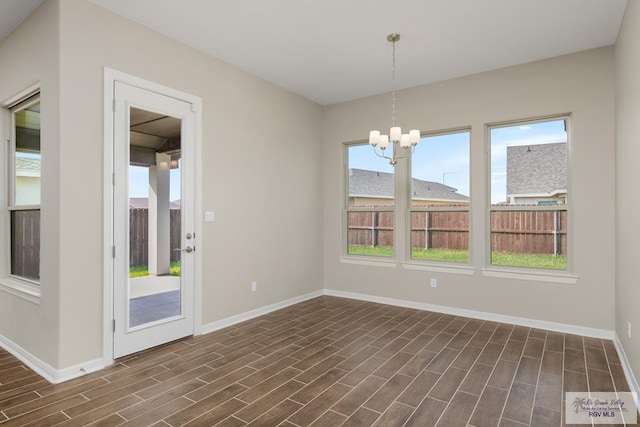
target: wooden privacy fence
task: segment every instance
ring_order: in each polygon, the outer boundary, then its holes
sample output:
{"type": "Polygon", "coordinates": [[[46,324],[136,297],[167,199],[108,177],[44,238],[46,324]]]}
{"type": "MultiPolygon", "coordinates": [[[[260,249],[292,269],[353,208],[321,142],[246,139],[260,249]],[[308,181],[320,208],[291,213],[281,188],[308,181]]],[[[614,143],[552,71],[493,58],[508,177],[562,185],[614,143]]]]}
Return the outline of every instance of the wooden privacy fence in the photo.
{"type": "Polygon", "coordinates": [[[412,212],[412,221],[411,238],[413,248],[464,250],[468,250],[469,244],[469,237],[468,212],[412,212]]]}
{"type": "Polygon", "coordinates": [[[21,277],[30,279],[39,280],[40,276],[39,272],[40,260],[40,210],[25,210],[21,211],[11,211],[11,274],[21,277]]]}
{"type": "Polygon", "coordinates": [[[348,239],[349,245],[376,246],[393,246],[393,212],[348,212],[348,239]]]}
{"type": "Polygon", "coordinates": [[[543,254],[566,255],[567,242],[566,211],[493,211],[491,215],[492,250],[499,252],[543,254]]]}
{"type": "MultiPolygon", "coordinates": [[[[566,211],[497,211],[491,214],[492,250],[497,252],[543,254],[559,254],[566,255],[566,211]]],[[[469,250],[469,217],[468,212],[411,212],[411,248],[469,250]]],[[[393,246],[393,212],[348,212],[348,245],[377,246],[393,246]]]]}
{"type": "MultiPolygon", "coordinates": [[[[129,217],[130,225],[130,240],[129,261],[131,266],[148,265],[148,209],[142,208],[131,208],[129,217]]],[[[170,261],[180,261],[180,250],[175,250],[181,247],[181,209],[170,209],[170,261]]]]}

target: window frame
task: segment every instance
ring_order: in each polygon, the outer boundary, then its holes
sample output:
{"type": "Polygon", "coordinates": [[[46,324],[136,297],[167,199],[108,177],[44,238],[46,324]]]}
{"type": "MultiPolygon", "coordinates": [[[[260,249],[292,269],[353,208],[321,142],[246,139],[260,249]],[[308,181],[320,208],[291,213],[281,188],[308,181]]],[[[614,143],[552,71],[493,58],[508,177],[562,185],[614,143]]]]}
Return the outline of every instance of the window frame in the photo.
{"type": "MultiPolygon", "coordinates": [[[[367,145],[367,141],[342,142],[342,214],[341,247],[339,261],[345,264],[351,264],[394,268],[400,263],[405,270],[426,271],[440,273],[466,275],[474,275],[477,269],[485,277],[563,285],[575,285],[580,278],[573,273],[573,221],[571,160],[572,156],[571,150],[572,144],[571,124],[572,112],[493,122],[485,122],[481,157],[474,147],[474,134],[478,132],[474,124],[445,129],[422,132],[421,139],[429,136],[460,132],[469,132],[469,207],[425,208],[413,208],[411,196],[412,187],[411,166],[411,158],[400,160],[394,169],[394,257],[382,257],[362,255],[352,255],[348,253],[348,211],[371,211],[375,209],[349,209],[348,203],[349,197],[349,147],[356,145],[367,145]],[[566,203],[561,205],[544,205],[526,206],[520,205],[495,207],[491,205],[491,128],[504,127],[551,121],[564,120],[566,125],[567,139],[567,195],[566,203]],[[566,260],[567,264],[566,269],[539,268],[496,265],[492,265],[491,210],[523,210],[523,208],[542,211],[566,211],[566,260]],[[414,211],[468,211],[469,233],[469,260],[465,263],[430,260],[413,259],[411,249],[411,216],[414,211]],[[474,180],[478,173],[484,176],[484,184],[481,179],[474,180]],[[483,243],[478,242],[477,238],[485,238],[483,243]],[[477,215],[480,215],[480,223],[476,223],[477,215]],[[480,164],[473,161],[482,159],[480,164]],[[480,224],[484,230],[477,229],[480,224]]],[[[376,208],[380,211],[391,211],[383,208],[376,208]]]]}
{"type": "MultiPolygon", "coordinates": [[[[0,230],[0,289],[6,292],[39,305],[41,293],[41,280],[34,280],[12,274],[12,253],[11,220],[12,212],[18,211],[37,210],[41,211],[42,199],[38,205],[15,205],[15,146],[16,142],[15,113],[28,107],[42,100],[40,84],[36,83],[20,93],[0,104],[0,114],[2,118],[1,124],[5,129],[1,132],[7,143],[6,148],[0,154],[0,162],[6,166],[5,171],[0,179],[2,197],[4,206],[1,210],[0,219],[2,226],[0,230]]],[[[40,194],[42,195],[42,168],[41,170],[40,194]]],[[[40,156],[42,163],[42,147],[41,145],[40,156]]]]}
{"type": "Polygon", "coordinates": [[[387,207],[349,207],[349,149],[356,146],[369,146],[367,141],[362,140],[343,143],[343,172],[342,176],[343,194],[342,222],[341,257],[342,262],[351,263],[363,263],[371,265],[395,267],[397,263],[397,254],[396,245],[397,237],[396,235],[398,228],[395,220],[397,199],[396,178],[395,168],[393,173],[394,181],[394,187],[393,206],[387,207]],[[349,214],[353,212],[390,212],[394,218],[393,229],[393,256],[388,256],[349,254],[349,214]]]}
{"type": "Polygon", "coordinates": [[[407,201],[405,226],[406,230],[405,253],[406,254],[404,263],[406,268],[409,264],[418,270],[420,266],[429,266],[442,267],[448,269],[459,269],[463,272],[472,266],[472,261],[472,197],[473,193],[471,175],[471,152],[472,130],[471,126],[452,128],[451,129],[431,131],[421,133],[420,138],[420,144],[425,143],[421,140],[427,138],[462,133],[469,133],[468,147],[469,159],[469,200],[467,206],[452,206],[440,207],[436,206],[418,207],[413,207],[412,184],[412,178],[413,156],[409,157],[407,164],[407,172],[406,187],[407,201]],[[443,261],[415,258],[412,255],[413,244],[412,239],[412,214],[416,212],[467,212],[468,216],[468,249],[467,262],[443,261]]]}
{"type": "MultiPolygon", "coordinates": [[[[393,209],[381,208],[349,208],[349,147],[369,144],[366,140],[342,142],[342,207],[341,247],[339,261],[344,264],[350,264],[394,268],[400,263],[403,269],[465,275],[473,275],[475,271],[472,254],[472,209],[470,200],[468,207],[461,208],[469,213],[469,257],[467,263],[411,259],[411,211],[409,207],[412,202],[410,197],[412,180],[410,171],[411,167],[411,157],[399,160],[394,169],[394,204],[393,209]],[[374,211],[393,212],[394,222],[394,253],[392,257],[382,257],[367,255],[356,255],[348,253],[348,213],[351,211],[369,212],[374,211]]],[[[443,129],[421,133],[421,138],[432,135],[443,135],[448,133],[469,132],[469,171],[470,175],[469,192],[473,193],[472,172],[472,126],[467,125],[443,129]]],[[[454,211],[462,210],[456,206],[448,208],[454,211]]]]}
{"type": "Polygon", "coordinates": [[[491,277],[512,278],[573,284],[577,283],[577,277],[572,274],[573,268],[572,256],[573,252],[572,239],[572,226],[573,220],[572,216],[571,189],[571,144],[572,139],[571,130],[571,112],[551,115],[490,123],[485,125],[486,163],[486,188],[485,249],[485,266],[483,270],[484,275],[491,277]],[[491,179],[492,173],[492,146],[491,133],[492,129],[502,128],[557,121],[564,120],[567,134],[566,146],[567,192],[564,204],[548,205],[544,204],[528,205],[492,205],[491,199],[492,195],[491,179]],[[531,212],[550,211],[566,211],[566,269],[560,269],[492,264],[492,240],[491,217],[493,212],[517,212],[519,211],[531,212]]]}

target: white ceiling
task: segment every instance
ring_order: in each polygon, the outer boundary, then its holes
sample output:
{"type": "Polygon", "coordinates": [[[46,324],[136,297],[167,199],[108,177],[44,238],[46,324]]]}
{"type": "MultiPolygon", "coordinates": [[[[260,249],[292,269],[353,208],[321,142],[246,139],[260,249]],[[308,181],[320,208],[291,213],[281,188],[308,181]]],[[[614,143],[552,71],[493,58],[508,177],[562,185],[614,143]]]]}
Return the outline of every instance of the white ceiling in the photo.
{"type": "Polygon", "coordinates": [[[37,6],[41,4],[43,0],[0,0],[0,41],[5,37],[25,19],[37,6]]]}
{"type": "MultiPolygon", "coordinates": [[[[95,3],[303,96],[324,105],[387,92],[391,90],[391,44],[385,40],[389,33],[400,33],[402,38],[396,45],[398,88],[405,88],[603,46],[615,43],[627,0],[255,0],[90,0],[95,3]]],[[[35,0],[0,0],[4,17],[5,4],[17,9],[17,4],[39,2],[35,0]]]]}

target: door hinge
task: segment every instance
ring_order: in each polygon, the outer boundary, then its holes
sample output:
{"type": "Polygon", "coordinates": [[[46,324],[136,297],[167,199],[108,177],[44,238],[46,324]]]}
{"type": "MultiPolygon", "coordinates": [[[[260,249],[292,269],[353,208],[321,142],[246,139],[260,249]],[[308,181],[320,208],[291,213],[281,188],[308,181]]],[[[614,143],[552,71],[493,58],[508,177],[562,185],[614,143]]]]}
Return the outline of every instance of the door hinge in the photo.
{"type": "Polygon", "coordinates": [[[112,246],[112,258],[115,259],[116,255],[116,247],[114,246],[112,246]]]}
{"type": "Polygon", "coordinates": [[[113,332],[117,331],[116,330],[116,322],[114,318],[112,321],[113,332]]]}

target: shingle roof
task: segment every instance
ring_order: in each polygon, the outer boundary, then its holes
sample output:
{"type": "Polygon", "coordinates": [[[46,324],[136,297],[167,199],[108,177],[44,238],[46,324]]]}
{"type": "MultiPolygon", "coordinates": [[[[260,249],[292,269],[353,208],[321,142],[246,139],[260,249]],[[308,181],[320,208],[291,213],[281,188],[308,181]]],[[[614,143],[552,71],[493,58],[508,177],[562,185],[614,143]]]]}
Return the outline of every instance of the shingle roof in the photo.
{"type": "MultiPolygon", "coordinates": [[[[358,169],[349,169],[349,197],[394,198],[394,193],[393,174],[368,170],[358,169]]],[[[470,201],[467,196],[457,193],[457,189],[452,187],[435,182],[429,181],[425,181],[414,178],[412,180],[412,187],[413,197],[417,199],[430,200],[457,201],[470,201]]]]}
{"type": "Polygon", "coordinates": [[[566,143],[551,143],[527,146],[507,146],[507,195],[524,194],[550,194],[560,190],[566,193],[567,183],[567,158],[566,143]]]}

